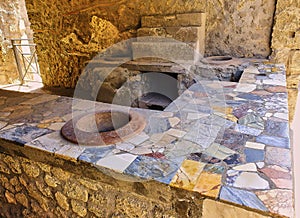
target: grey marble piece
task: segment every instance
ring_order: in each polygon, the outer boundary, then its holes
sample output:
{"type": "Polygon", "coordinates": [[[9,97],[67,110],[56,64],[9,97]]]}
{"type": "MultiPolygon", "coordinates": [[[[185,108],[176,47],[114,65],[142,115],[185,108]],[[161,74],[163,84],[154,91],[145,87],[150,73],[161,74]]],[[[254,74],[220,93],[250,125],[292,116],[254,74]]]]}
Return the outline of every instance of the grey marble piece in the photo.
{"type": "Polygon", "coordinates": [[[138,156],[129,166],[123,173],[150,180],[154,179],[161,182],[168,184],[169,184],[172,179],[173,178],[184,159],[185,158],[181,158],[173,159],[172,161],[164,159],[158,159],[150,157],[142,156],[138,156]]]}
{"type": "Polygon", "coordinates": [[[289,137],[289,127],[288,122],[277,122],[270,119],[266,121],[266,128],[265,130],[266,134],[274,136],[285,137],[289,137]]]}
{"type": "Polygon", "coordinates": [[[79,160],[91,163],[95,163],[102,158],[109,154],[115,147],[116,146],[106,146],[108,147],[104,147],[86,148],[84,151],[78,158],[79,160]]]}
{"type": "Polygon", "coordinates": [[[13,128],[0,132],[0,138],[15,142],[20,143],[18,144],[24,145],[29,142],[41,136],[52,132],[52,131],[47,129],[43,129],[36,127],[27,125],[23,125],[21,126],[20,126],[13,128]]]}

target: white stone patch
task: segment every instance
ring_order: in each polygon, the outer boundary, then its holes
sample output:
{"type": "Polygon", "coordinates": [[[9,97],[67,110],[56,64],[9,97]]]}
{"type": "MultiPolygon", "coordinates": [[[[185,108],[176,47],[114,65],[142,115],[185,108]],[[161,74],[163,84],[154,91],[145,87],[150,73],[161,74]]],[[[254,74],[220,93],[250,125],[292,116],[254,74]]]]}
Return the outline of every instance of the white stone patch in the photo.
{"type": "Polygon", "coordinates": [[[252,189],[256,190],[261,189],[269,189],[270,187],[268,182],[264,179],[260,177],[257,173],[251,172],[244,172],[239,176],[238,176],[234,184],[234,187],[246,189],[252,189]]]}
{"type": "Polygon", "coordinates": [[[176,125],[180,123],[180,119],[176,117],[171,117],[173,118],[169,118],[169,122],[171,126],[171,127],[175,127],[176,125]]]}
{"type": "Polygon", "coordinates": [[[210,116],[210,114],[198,113],[188,113],[187,119],[190,120],[195,120],[200,119],[204,117],[210,116]]]}
{"type": "Polygon", "coordinates": [[[274,80],[286,81],[284,80],[286,80],[285,75],[279,74],[272,74],[268,76],[270,77],[270,78],[274,80]]]}
{"type": "Polygon", "coordinates": [[[111,155],[107,156],[104,158],[100,159],[97,163],[97,165],[105,167],[122,173],[137,157],[138,156],[134,155],[126,153],[126,154],[111,155]]]}
{"type": "Polygon", "coordinates": [[[257,172],[257,168],[255,164],[254,163],[251,163],[247,164],[241,165],[234,167],[233,166],[233,170],[242,171],[257,172]]]}
{"type": "Polygon", "coordinates": [[[173,129],[169,129],[166,133],[172,136],[174,136],[178,138],[182,138],[186,133],[185,131],[177,130],[179,129],[175,129],[171,128],[173,129]]]}
{"type": "Polygon", "coordinates": [[[149,154],[153,153],[153,150],[149,148],[139,147],[137,147],[133,149],[129,152],[132,154],[139,155],[149,154]]]}
{"type": "Polygon", "coordinates": [[[289,117],[287,113],[276,113],[275,112],[274,117],[279,118],[285,120],[289,120],[289,117]]]}
{"type": "Polygon", "coordinates": [[[63,156],[68,159],[75,159],[75,160],[82,154],[85,149],[83,146],[73,145],[66,145],[62,147],[62,148],[55,152],[56,155],[60,155],[63,156]]]}
{"type": "Polygon", "coordinates": [[[250,66],[246,68],[243,73],[258,74],[260,74],[259,70],[257,70],[259,69],[254,66],[250,66]]]}
{"type": "Polygon", "coordinates": [[[135,137],[127,141],[129,142],[136,145],[140,145],[141,144],[150,138],[146,133],[142,132],[142,133],[135,137]]]}
{"type": "Polygon", "coordinates": [[[263,80],[263,84],[270,85],[282,86],[286,86],[286,82],[285,81],[277,80],[263,80]]]}
{"type": "Polygon", "coordinates": [[[259,169],[262,169],[265,165],[265,163],[263,162],[260,162],[256,163],[256,164],[259,169]]]}
{"type": "Polygon", "coordinates": [[[264,150],[265,148],[265,144],[253,142],[247,142],[245,147],[259,150],[264,150]]]}
{"type": "Polygon", "coordinates": [[[129,143],[119,143],[121,144],[116,144],[116,148],[123,151],[130,151],[134,149],[135,147],[135,146],[129,143]]]}
{"type": "Polygon", "coordinates": [[[248,93],[254,91],[256,89],[256,85],[252,84],[243,84],[239,83],[236,88],[236,89],[233,90],[236,92],[243,92],[248,93]]]}

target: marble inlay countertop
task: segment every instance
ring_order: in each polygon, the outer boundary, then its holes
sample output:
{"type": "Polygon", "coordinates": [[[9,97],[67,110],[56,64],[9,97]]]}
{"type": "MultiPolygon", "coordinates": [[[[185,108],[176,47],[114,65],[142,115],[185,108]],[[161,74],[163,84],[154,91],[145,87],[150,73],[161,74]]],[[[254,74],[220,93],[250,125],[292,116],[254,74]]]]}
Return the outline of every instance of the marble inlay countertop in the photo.
{"type": "MultiPolygon", "coordinates": [[[[0,139],[16,143],[21,146],[29,147],[52,153],[62,159],[87,162],[102,169],[109,169],[120,174],[139,179],[154,180],[171,186],[201,193],[202,195],[230,202],[259,210],[289,217],[293,217],[293,189],[291,153],[288,118],[288,106],[284,66],[267,63],[252,63],[245,71],[239,83],[212,81],[202,81],[193,85],[162,112],[155,111],[137,110],[147,119],[147,125],[143,132],[135,137],[121,143],[99,147],[91,146],[78,146],[63,139],[60,134],[60,128],[74,116],[91,110],[87,101],[51,95],[10,93],[1,90],[0,105],[0,139]]],[[[111,106],[106,104],[93,102],[94,109],[111,106]]]]}

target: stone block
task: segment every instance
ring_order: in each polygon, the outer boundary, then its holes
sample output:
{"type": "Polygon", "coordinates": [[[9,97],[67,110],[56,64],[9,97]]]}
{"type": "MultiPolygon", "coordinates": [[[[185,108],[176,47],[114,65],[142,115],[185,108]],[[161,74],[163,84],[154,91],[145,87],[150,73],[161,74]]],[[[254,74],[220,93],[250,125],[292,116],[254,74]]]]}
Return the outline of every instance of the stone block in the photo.
{"type": "Polygon", "coordinates": [[[19,203],[25,207],[28,208],[29,206],[28,200],[25,194],[21,193],[17,193],[15,196],[16,199],[18,203],[19,203]]]}
{"type": "MultiPolygon", "coordinates": [[[[195,59],[195,49],[189,45],[184,43],[168,42],[133,42],[132,45],[133,55],[133,59],[135,59],[149,57],[161,58],[165,60],[174,61],[172,62],[179,61],[194,61],[195,59]]],[[[191,45],[194,46],[196,45],[191,45]]]]}
{"type": "Polygon", "coordinates": [[[87,202],[88,200],[88,193],[87,189],[83,187],[73,183],[68,182],[66,185],[64,190],[68,197],[70,197],[72,199],[81,200],[79,201],[87,202]]]}
{"type": "MultiPolygon", "coordinates": [[[[138,29],[137,34],[138,37],[155,36],[170,38],[172,38],[179,41],[186,42],[197,42],[197,41],[205,38],[205,31],[202,29],[205,27],[161,27],[157,28],[142,28],[138,29]]],[[[138,41],[143,41],[143,38],[142,39],[138,38],[138,41]]],[[[148,40],[150,38],[145,38],[144,40],[148,40]]]]}
{"type": "Polygon", "coordinates": [[[22,161],[21,165],[22,165],[24,172],[30,177],[31,177],[35,178],[39,176],[40,172],[40,170],[38,166],[31,163],[27,161],[22,161]]]}
{"type": "Polygon", "coordinates": [[[47,185],[51,187],[55,187],[53,188],[57,187],[57,186],[60,182],[54,177],[53,177],[48,174],[46,174],[44,179],[47,185]]]}
{"type": "Polygon", "coordinates": [[[85,217],[87,214],[87,210],[85,204],[83,202],[75,200],[72,199],[71,202],[73,212],[80,216],[81,217],[85,217]]]}
{"type": "Polygon", "coordinates": [[[4,161],[9,167],[13,173],[20,174],[22,173],[21,166],[18,160],[15,160],[13,157],[9,156],[5,156],[3,160],[4,160],[4,161]]]}
{"type": "Polygon", "coordinates": [[[237,218],[241,217],[246,218],[270,218],[272,217],[262,215],[255,212],[249,211],[245,209],[219,202],[213,200],[207,199],[208,200],[204,200],[202,217],[205,218],[225,217],[237,218]]]}
{"type": "Polygon", "coordinates": [[[206,15],[205,13],[187,13],[183,14],[179,14],[162,16],[146,16],[142,17],[142,27],[173,27],[180,26],[184,27],[191,26],[203,26],[205,25],[206,15]]]}
{"type": "Polygon", "coordinates": [[[13,204],[17,204],[16,201],[16,200],[13,194],[8,191],[5,192],[5,196],[6,198],[8,203],[13,204]]]}
{"type": "Polygon", "coordinates": [[[67,197],[60,192],[56,192],[55,195],[55,197],[59,206],[65,210],[69,210],[69,204],[67,200],[67,197]]]}

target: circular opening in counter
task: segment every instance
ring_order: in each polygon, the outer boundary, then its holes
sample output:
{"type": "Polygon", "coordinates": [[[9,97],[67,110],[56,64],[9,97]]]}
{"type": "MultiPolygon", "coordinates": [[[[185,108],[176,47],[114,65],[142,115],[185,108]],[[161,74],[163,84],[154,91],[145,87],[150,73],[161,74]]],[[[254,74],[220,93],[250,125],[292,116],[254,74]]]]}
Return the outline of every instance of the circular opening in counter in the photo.
{"type": "Polygon", "coordinates": [[[108,110],[105,110],[92,113],[81,115],[69,121],[62,127],[61,132],[62,136],[69,141],[77,144],[84,145],[105,145],[114,144],[118,142],[121,142],[135,136],[143,130],[146,124],[144,118],[138,113],[133,111],[127,112],[128,111],[108,110]]]}
{"type": "Polygon", "coordinates": [[[223,65],[221,64],[227,65],[231,63],[234,59],[230,56],[212,56],[210,57],[204,58],[202,62],[207,64],[218,65],[223,65]]]}

